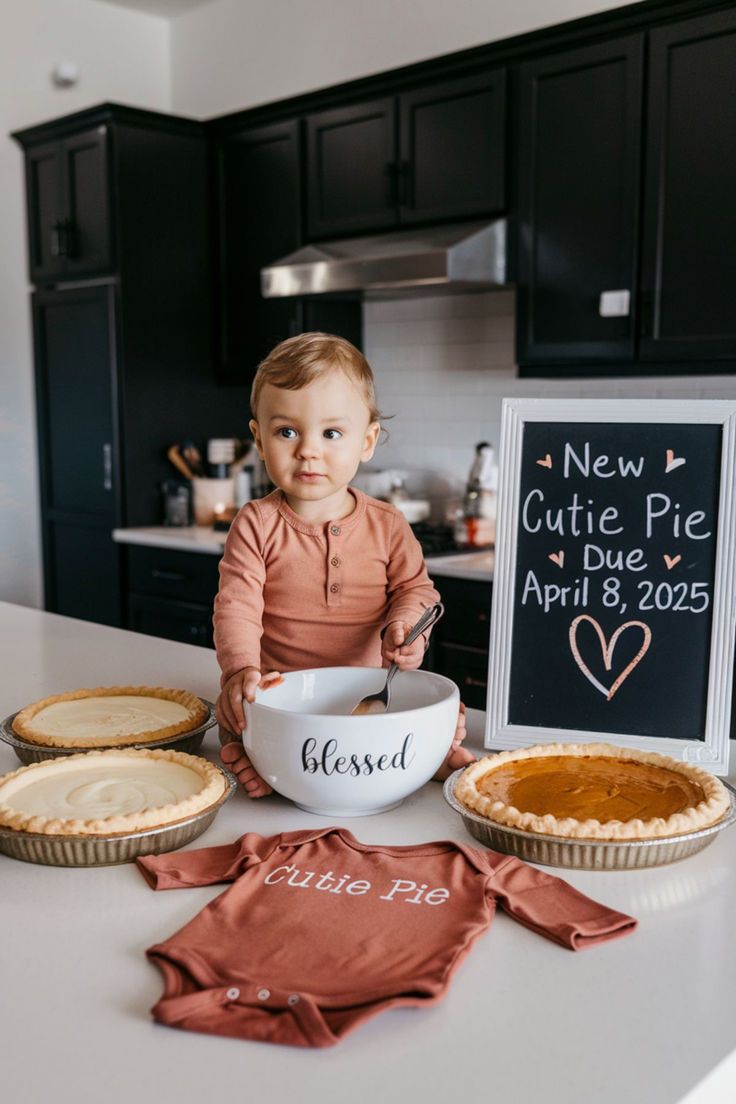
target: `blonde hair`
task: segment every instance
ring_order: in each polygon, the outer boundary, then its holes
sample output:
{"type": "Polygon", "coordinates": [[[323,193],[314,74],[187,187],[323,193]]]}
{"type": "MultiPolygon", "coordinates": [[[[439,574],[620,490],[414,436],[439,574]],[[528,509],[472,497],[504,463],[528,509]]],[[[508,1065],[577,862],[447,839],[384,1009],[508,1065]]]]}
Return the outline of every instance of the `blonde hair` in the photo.
{"type": "Polygon", "coordinates": [[[382,416],[377,406],[373,373],[366,359],[360,351],[344,338],[321,332],[306,332],[287,339],[278,344],[259,365],[251,389],[250,404],[253,417],[257,419],[257,408],[263,385],[268,384],[289,390],[299,390],[330,371],[341,370],[358,386],[369,410],[370,422],[379,421],[382,416]]]}

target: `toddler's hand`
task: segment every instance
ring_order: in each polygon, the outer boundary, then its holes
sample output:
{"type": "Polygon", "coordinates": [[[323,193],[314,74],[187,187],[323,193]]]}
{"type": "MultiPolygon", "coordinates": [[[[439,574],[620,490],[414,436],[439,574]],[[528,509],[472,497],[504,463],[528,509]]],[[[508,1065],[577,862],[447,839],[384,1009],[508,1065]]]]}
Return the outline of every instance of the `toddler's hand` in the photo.
{"type": "Polygon", "coordinates": [[[382,657],[386,666],[395,661],[400,670],[417,669],[421,664],[425,651],[425,638],[423,633],[409,646],[403,644],[412,627],[409,623],[401,621],[392,621],[387,627],[382,640],[382,657]]]}
{"type": "Polygon", "coordinates": [[[467,734],[465,711],[465,705],[461,702],[452,743],[443,763],[433,777],[435,781],[444,781],[455,770],[466,766],[475,761],[475,757],[469,750],[462,746],[467,734]]]}
{"type": "Polygon", "coordinates": [[[262,677],[259,668],[247,667],[230,676],[222,687],[215,706],[215,712],[218,723],[233,734],[241,734],[246,725],[243,704],[244,699],[253,703],[256,688],[268,689],[283,680],[279,672],[272,672],[262,677]]]}
{"type": "Polygon", "coordinates": [[[258,775],[244,751],[242,744],[234,741],[224,745],[220,751],[220,757],[224,765],[234,773],[250,798],[257,798],[265,796],[272,792],[271,786],[258,775]]]}

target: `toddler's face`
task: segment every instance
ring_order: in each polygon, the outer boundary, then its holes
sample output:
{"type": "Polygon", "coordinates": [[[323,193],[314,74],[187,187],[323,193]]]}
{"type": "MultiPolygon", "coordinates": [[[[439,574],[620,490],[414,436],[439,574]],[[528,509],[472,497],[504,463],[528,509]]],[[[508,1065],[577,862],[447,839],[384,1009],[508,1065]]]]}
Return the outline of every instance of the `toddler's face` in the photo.
{"type": "Polygon", "coordinates": [[[372,458],[380,429],[378,422],[370,422],[370,411],[358,387],[342,370],[336,368],[299,390],[288,390],[265,383],[260,396],[256,419],[249,423],[258,449],[272,481],[283,490],[290,502],[318,502],[342,492],[353,478],[361,462],[372,458]]]}

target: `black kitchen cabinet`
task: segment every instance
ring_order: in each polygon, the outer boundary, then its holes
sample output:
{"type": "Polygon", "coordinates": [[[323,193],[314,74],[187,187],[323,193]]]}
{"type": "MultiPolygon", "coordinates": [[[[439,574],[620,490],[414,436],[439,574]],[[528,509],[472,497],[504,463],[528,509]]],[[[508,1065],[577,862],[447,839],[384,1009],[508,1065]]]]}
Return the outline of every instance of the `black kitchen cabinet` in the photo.
{"type": "Polygon", "coordinates": [[[442,576],[436,568],[433,574],[433,582],[445,607],[445,613],[434,629],[424,666],[449,678],[459,686],[461,700],[470,708],[486,709],[492,584],[485,581],[442,576]]]}
{"type": "Polygon", "coordinates": [[[360,347],[362,343],[361,305],[356,299],[306,298],[299,297],[266,299],[261,297],[260,268],[297,249],[302,244],[301,157],[300,125],[293,119],[270,126],[250,128],[218,136],[213,144],[218,201],[218,250],[220,338],[217,375],[220,381],[249,387],[259,362],[279,341],[309,329],[338,333],[360,347]]]}
{"type": "Polygon", "coordinates": [[[113,288],[105,286],[62,291],[39,291],[33,297],[34,335],[46,608],[58,613],[120,626],[121,620],[118,552],[112,541],[111,531],[121,520],[122,489],[120,485],[119,441],[114,368],[110,363],[110,351],[116,340],[113,288]]]}
{"type": "Polygon", "coordinates": [[[396,107],[394,97],[377,100],[309,115],[306,120],[307,152],[308,235],[310,240],[333,235],[339,236],[380,228],[389,228],[395,224],[397,199],[396,107]]]}
{"type": "Polygon", "coordinates": [[[26,165],[26,193],[29,234],[29,267],[31,281],[37,284],[53,282],[59,279],[88,278],[109,273],[113,262],[113,230],[110,217],[107,126],[103,124],[50,143],[42,143],[29,150],[26,165]]]}
{"type": "Polygon", "coordinates": [[[400,156],[398,166],[399,223],[410,224],[422,221],[459,219],[501,212],[505,205],[505,72],[497,70],[435,84],[399,96],[399,124],[400,156]]]}
{"type": "Polygon", "coordinates": [[[499,212],[504,207],[505,71],[498,69],[431,84],[393,96],[311,114],[307,118],[308,239],[390,229],[399,225],[466,218],[499,212]]]}
{"type": "Polygon", "coordinates": [[[211,290],[212,286],[207,147],[201,123],[107,104],[13,134],[25,152],[29,205],[29,245],[36,290],[32,297],[45,592],[46,609],[115,625],[126,623],[121,554],[111,537],[113,527],[157,524],[161,519],[160,482],[174,474],[166,457],[167,446],[186,437],[243,436],[247,422],[247,396],[216,385],[213,372],[211,290]],[[48,221],[55,196],[62,194],[74,225],[70,247],[56,257],[48,243],[48,221]]]}
{"type": "Polygon", "coordinates": [[[734,260],[736,229],[736,10],[731,9],[654,29],[650,36],[650,47],[642,273],[641,359],[648,361],[713,361],[736,358],[736,267],[734,260]]]}
{"type": "Polygon", "coordinates": [[[155,636],[213,648],[212,612],[219,579],[219,557],[213,554],[193,553],[169,549],[127,545],[126,550],[128,585],[128,627],[136,631],[155,636]]]}
{"type": "Polygon", "coordinates": [[[298,303],[291,299],[262,299],[260,287],[260,268],[299,247],[301,240],[300,154],[298,122],[290,120],[280,124],[235,133],[217,143],[215,150],[218,197],[220,308],[220,351],[218,372],[223,381],[248,383],[258,363],[277,342],[297,332],[298,303]]]}
{"type": "Polygon", "coordinates": [[[635,354],[637,227],[642,99],[643,36],[639,34],[540,58],[521,66],[519,76],[519,281],[517,293],[517,359],[520,364],[568,362],[632,361],[635,354]]]}

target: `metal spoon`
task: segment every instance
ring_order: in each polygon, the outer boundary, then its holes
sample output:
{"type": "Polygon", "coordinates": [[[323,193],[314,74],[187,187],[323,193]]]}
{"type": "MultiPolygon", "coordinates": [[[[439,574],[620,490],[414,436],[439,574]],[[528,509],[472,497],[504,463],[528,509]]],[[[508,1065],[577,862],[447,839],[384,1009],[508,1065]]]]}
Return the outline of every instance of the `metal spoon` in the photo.
{"type": "MultiPolygon", "coordinates": [[[[350,715],[362,715],[383,713],[387,711],[390,700],[390,684],[398,668],[396,663],[392,662],[388,669],[385,683],[381,691],[368,695],[361,699],[351,711],[350,715]]],[[[444,607],[442,603],[438,603],[428,608],[412,628],[401,646],[409,645],[424,631],[438,620],[444,614],[444,607]]]]}

